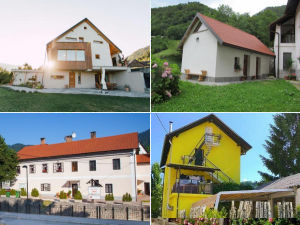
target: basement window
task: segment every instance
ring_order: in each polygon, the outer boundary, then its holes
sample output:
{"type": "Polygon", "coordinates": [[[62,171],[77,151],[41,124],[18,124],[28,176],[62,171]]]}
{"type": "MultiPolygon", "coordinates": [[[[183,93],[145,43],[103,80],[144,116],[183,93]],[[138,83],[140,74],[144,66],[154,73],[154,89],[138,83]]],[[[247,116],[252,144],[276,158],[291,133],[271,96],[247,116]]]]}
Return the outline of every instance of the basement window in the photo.
{"type": "Polygon", "coordinates": [[[53,172],[56,173],[63,172],[63,163],[54,163],[53,166],[53,172]]]}
{"type": "Polygon", "coordinates": [[[48,183],[43,183],[45,184],[41,184],[41,191],[51,191],[51,185],[48,183]]]}
{"type": "Polygon", "coordinates": [[[33,172],[34,174],[36,170],[35,169],[35,165],[29,165],[29,173],[33,174],[33,172]]]}
{"type": "Polygon", "coordinates": [[[111,184],[105,184],[105,192],[108,193],[113,193],[113,185],[111,184]]]}
{"type": "Polygon", "coordinates": [[[96,54],[95,57],[96,59],[100,59],[100,55],[98,54],[96,54]]]}

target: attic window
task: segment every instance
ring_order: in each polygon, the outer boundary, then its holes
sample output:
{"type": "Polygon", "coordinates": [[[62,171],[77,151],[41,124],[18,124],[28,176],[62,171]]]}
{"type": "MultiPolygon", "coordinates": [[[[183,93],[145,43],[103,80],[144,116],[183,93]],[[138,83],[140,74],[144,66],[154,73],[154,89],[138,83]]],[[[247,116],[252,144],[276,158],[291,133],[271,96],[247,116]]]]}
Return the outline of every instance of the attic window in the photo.
{"type": "Polygon", "coordinates": [[[66,37],[67,40],[72,40],[76,41],[77,39],[78,38],[70,37],[66,37]]]}
{"type": "Polygon", "coordinates": [[[87,28],[85,25],[84,27],[85,31],[87,28]]]}
{"type": "Polygon", "coordinates": [[[96,59],[100,59],[100,55],[98,54],[96,54],[95,57],[96,59]]]}
{"type": "Polygon", "coordinates": [[[103,44],[103,41],[94,40],[93,42],[99,44],[103,44]]]}
{"type": "Polygon", "coordinates": [[[199,42],[199,37],[198,38],[197,36],[196,41],[199,42]]]}
{"type": "Polygon", "coordinates": [[[200,21],[196,26],[194,30],[194,33],[198,32],[201,25],[200,21]]]}

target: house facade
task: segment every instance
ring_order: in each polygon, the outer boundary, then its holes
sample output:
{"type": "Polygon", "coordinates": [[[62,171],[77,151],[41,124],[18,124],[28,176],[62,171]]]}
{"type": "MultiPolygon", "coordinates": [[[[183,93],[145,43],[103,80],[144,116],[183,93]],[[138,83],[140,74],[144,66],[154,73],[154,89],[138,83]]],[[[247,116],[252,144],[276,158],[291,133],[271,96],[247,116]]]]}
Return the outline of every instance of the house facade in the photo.
{"type": "MultiPolygon", "coordinates": [[[[132,91],[140,92],[144,92],[146,87],[143,74],[139,71],[132,71],[129,67],[125,66],[121,55],[122,51],[106,36],[89,20],[86,18],[81,21],[48,43],[46,47],[47,55],[47,63],[42,73],[38,79],[42,83],[45,88],[86,88],[113,89],[124,89],[124,85],[129,85],[132,91]]],[[[19,82],[22,71],[18,70],[14,70],[14,86],[19,82]]],[[[25,82],[29,81],[24,76],[25,82]]]]}
{"type": "Polygon", "coordinates": [[[231,26],[201,14],[197,13],[182,39],[178,48],[182,50],[182,61],[181,72],[183,75],[183,79],[185,79],[189,76],[205,74],[205,79],[214,82],[219,82],[238,81],[242,79],[254,79],[265,78],[269,73],[270,62],[272,61],[275,55],[270,49],[254,36],[231,26]]]}
{"type": "Polygon", "coordinates": [[[100,193],[96,199],[105,199],[105,194],[113,194],[116,200],[122,200],[122,196],[126,193],[131,194],[133,201],[137,199],[138,191],[144,194],[149,185],[150,179],[150,156],[147,161],[147,154],[142,161],[144,168],[140,169],[141,162],[140,155],[144,150],[139,148],[138,133],[132,133],[107,137],[97,138],[95,132],[91,132],[91,138],[77,141],[72,140],[72,136],[65,136],[65,143],[51,144],[47,144],[45,139],[41,137],[41,145],[27,146],[18,152],[19,161],[19,165],[17,169],[18,175],[11,188],[18,190],[22,188],[27,189],[26,173],[28,169],[28,184],[29,196],[33,188],[37,188],[42,198],[54,198],[57,193],[61,191],[70,192],[74,195],[79,189],[84,199],[91,199],[91,188],[99,188],[100,193]]]}
{"type": "Polygon", "coordinates": [[[300,6],[298,0],[288,0],[284,15],[270,25],[270,37],[273,42],[274,40],[274,49],[276,56],[276,72],[278,77],[282,78],[292,73],[295,73],[297,77],[297,80],[300,80],[300,63],[299,59],[300,55],[300,19],[300,6]],[[292,65],[289,63],[292,59],[292,65]],[[279,68],[279,73],[277,72],[279,68]]]}
{"type": "Polygon", "coordinates": [[[248,151],[252,147],[213,114],[212,114],[201,119],[169,133],[165,137],[161,161],[161,166],[164,170],[163,203],[162,216],[165,218],[183,218],[189,215],[191,207],[194,203],[207,198],[213,194],[213,183],[230,182],[240,183],[240,157],[248,151]]]}

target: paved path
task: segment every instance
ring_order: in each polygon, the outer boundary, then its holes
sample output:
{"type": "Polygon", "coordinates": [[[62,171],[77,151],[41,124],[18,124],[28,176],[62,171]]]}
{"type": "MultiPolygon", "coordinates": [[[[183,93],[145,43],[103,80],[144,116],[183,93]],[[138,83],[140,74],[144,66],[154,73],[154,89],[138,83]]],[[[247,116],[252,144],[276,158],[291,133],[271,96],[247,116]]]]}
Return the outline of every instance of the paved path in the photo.
{"type": "Polygon", "coordinates": [[[0,212],[0,224],[11,225],[21,225],[19,224],[26,225],[56,225],[79,224],[89,224],[112,225],[150,225],[150,222],[129,221],[113,220],[108,220],[94,219],[74,217],[56,216],[40,215],[30,214],[14,213],[4,212],[0,212]]]}
{"type": "Polygon", "coordinates": [[[300,81],[290,81],[290,83],[294,85],[299,91],[300,89],[300,81]]]}
{"type": "Polygon", "coordinates": [[[53,88],[45,89],[34,89],[26,87],[15,86],[7,85],[2,85],[2,87],[6,87],[17,91],[24,91],[28,93],[38,92],[41,93],[49,93],[70,94],[85,94],[94,95],[113,96],[130,97],[145,98],[149,98],[151,94],[147,93],[133,92],[128,92],[120,90],[106,90],[104,91],[96,89],[73,88],[65,89],[58,89],[53,88]]]}

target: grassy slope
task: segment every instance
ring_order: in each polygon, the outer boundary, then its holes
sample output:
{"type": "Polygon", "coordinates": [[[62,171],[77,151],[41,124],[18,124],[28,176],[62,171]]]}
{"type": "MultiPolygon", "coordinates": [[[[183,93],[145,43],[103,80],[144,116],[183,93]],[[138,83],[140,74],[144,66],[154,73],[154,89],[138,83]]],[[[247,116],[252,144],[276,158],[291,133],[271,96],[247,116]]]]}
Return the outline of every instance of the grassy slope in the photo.
{"type": "Polygon", "coordinates": [[[149,111],[149,99],[147,98],[114,97],[110,96],[85,95],[61,94],[28,93],[22,92],[18,92],[4,88],[0,88],[0,111],[5,112],[104,112],[123,112],[127,111],[138,112],[142,112],[149,111]]]}
{"type": "Polygon", "coordinates": [[[172,64],[174,63],[180,66],[181,66],[181,52],[178,51],[177,48],[179,44],[180,40],[168,40],[168,49],[167,49],[155,54],[152,55],[155,57],[156,57],[167,60],[168,62],[172,64]]]}
{"type": "Polygon", "coordinates": [[[164,103],[152,106],[152,111],[159,112],[166,112],[170,111],[175,112],[181,111],[186,112],[233,112],[296,112],[300,111],[300,91],[295,88],[292,84],[283,80],[274,80],[272,81],[267,81],[247,82],[239,84],[232,84],[224,86],[204,86],[187,82],[181,82],[180,85],[182,92],[179,96],[176,96],[164,103]]]}

